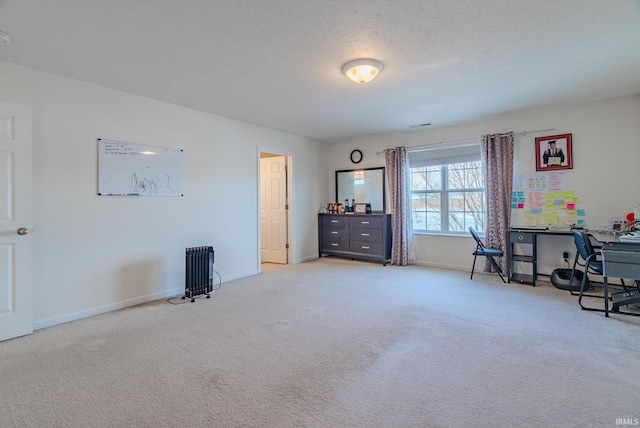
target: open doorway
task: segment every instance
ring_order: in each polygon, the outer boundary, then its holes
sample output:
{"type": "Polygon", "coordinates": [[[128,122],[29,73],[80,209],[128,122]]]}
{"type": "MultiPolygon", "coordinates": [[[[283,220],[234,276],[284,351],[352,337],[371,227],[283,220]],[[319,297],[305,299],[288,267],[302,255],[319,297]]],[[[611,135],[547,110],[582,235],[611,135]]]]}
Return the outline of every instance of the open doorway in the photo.
{"type": "Polygon", "coordinates": [[[259,272],[263,263],[289,264],[291,260],[291,215],[292,211],[291,196],[291,169],[292,159],[290,155],[267,149],[259,149],[259,225],[258,236],[259,272]]]}

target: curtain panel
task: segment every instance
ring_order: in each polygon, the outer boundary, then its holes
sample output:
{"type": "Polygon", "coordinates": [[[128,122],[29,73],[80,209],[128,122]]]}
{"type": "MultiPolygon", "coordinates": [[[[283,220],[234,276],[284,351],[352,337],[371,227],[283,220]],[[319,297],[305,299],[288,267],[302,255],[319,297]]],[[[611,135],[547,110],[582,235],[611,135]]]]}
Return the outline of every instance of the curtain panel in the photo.
{"type": "Polygon", "coordinates": [[[408,156],[406,148],[402,146],[394,149],[389,149],[385,151],[385,158],[391,205],[392,223],[392,245],[391,264],[394,265],[404,266],[415,263],[415,253],[413,239],[411,215],[410,174],[408,156]]]}
{"type": "MultiPolygon", "coordinates": [[[[507,236],[511,221],[511,196],[513,185],[513,172],[514,138],[513,131],[503,134],[489,134],[481,137],[481,154],[485,172],[486,197],[487,203],[486,236],[485,240],[487,247],[501,248],[506,255],[508,242],[507,236]]],[[[498,262],[503,271],[510,275],[507,257],[502,257],[498,262]]],[[[491,265],[487,260],[484,271],[489,272],[493,271],[491,265]]]]}

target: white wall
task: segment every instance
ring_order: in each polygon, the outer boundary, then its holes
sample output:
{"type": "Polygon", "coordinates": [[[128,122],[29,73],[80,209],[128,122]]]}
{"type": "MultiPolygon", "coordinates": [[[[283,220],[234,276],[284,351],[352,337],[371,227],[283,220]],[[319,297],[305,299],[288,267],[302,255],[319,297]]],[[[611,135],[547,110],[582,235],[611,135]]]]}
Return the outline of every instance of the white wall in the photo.
{"type": "MultiPolygon", "coordinates": [[[[66,78],[0,61],[0,100],[26,105],[33,109],[34,181],[34,328],[39,328],[182,292],[184,285],[184,247],[212,244],[216,250],[216,267],[225,281],[258,273],[258,215],[257,196],[258,146],[293,155],[293,260],[299,262],[317,257],[317,211],[320,203],[334,200],[334,170],[353,168],[348,153],[359,147],[365,156],[359,167],[384,166],[384,157],[375,152],[400,145],[412,146],[464,139],[488,133],[555,128],[554,134],[573,133],[574,169],[568,172],[568,185],[580,194],[590,228],[608,223],[611,216],[629,213],[640,200],[640,169],[637,165],[640,149],[640,96],[627,97],[575,107],[536,110],[463,125],[365,137],[328,147],[310,140],[66,78]],[[97,137],[184,149],[184,198],[124,197],[97,197],[97,137]]],[[[417,259],[420,264],[464,270],[471,269],[470,237],[419,235],[416,240],[417,259]]],[[[534,139],[541,134],[516,137],[516,173],[535,172],[534,139]]],[[[556,253],[542,251],[541,269],[558,264],[556,253]]],[[[573,250],[572,243],[561,237],[559,245],[550,238],[549,248],[573,250]]]]}
{"type": "Polygon", "coordinates": [[[158,298],[181,293],[184,289],[184,249],[191,246],[214,245],[216,265],[224,281],[258,273],[258,147],[266,147],[292,154],[293,161],[293,262],[317,258],[317,209],[327,192],[326,146],[311,140],[128,94],[0,61],[0,100],[29,106],[33,110],[34,254],[34,327],[38,328],[158,298]],[[184,197],[97,197],[97,138],[103,138],[184,149],[184,197]]]}
{"type": "MultiPolygon", "coordinates": [[[[609,223],[611,217],[626,215],[640,202],[640,165],[640,95],[636,95],[577,106],[540,109],[518,113],[471,123],[431,129],[374,135],[331,145],[328,160],[329,193],[325,197],[328,201],[334,198],[334,170],[354,168],[349,159],[350,150],[360,147],[365,157],[360,167],[384,166],[384,156],[375,153],[389,147],[404,146],[411,147],[447,141],[465,140],[485,134],[511,131],[518,132],[554,128],[554,131],[515,136],[515,174],[535,173],[535,137],[571,133],[573,140],[573,170],[566,170],[567,187],[576,191],[581,199],[580,207],[586,210],[587,227],[594,229],[609,223]]],[[[416,256],[419,264],[465,270],[470,269],[472,261],[471,250],[473,243],[470,237],[462,237],[427,235],[416,235],[416,256]]],[[[570,237],[543,237],[539,251],[540,271],[549,273],[557,264],[563,249],[575,254],[575,247],[570,237]]]]}

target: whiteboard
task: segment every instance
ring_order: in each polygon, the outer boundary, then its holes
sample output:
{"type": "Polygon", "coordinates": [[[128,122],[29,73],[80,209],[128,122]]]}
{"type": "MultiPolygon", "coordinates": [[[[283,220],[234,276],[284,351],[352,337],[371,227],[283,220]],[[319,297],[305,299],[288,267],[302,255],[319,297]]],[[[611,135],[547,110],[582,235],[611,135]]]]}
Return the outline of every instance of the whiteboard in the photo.
{"type": "Polygon", "coordinates": [[[102,139],[98,139],[98,195],[105,196],[126,196],[130,195],[151,196],[183,196],[183,150],[102,139]]]}

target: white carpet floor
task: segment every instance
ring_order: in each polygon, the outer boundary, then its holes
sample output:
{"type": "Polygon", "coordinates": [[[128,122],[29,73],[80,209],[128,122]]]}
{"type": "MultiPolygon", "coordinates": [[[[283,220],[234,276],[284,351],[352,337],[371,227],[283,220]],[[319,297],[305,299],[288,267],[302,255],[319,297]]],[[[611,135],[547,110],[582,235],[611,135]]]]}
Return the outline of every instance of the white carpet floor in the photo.
{"type": "Polygon", "coordinates": [[[388,266],[329,258],[296,265],[263,265],[263,274],[223,284],[208,300],[172,305],[163,300],[37,331],[32,335],[0,343],[0,425],[4,427],[563,427],[615,427],[640,417],[640,318],[580,311],[575,297],[544,283],[537,287],[501,283],[498,277],[479,274],[471,282],[467,273],[426,268],[388,266]]]}

